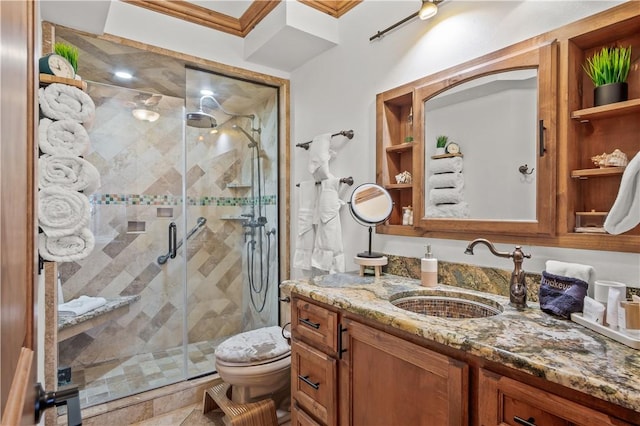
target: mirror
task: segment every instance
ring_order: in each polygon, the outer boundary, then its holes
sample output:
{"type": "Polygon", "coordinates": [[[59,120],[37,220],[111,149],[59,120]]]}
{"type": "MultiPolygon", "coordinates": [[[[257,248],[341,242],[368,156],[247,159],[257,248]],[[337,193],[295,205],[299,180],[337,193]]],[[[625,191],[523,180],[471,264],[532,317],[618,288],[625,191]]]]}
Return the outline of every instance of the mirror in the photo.
{"type": "Polygon", "coordinates": [[[557,44],[553,42],[536,46],[515,45],[424,78],[414,90],[413,109],[420,114],[414,122],[414,134],[419,136],[419,152],[414,161],[413,205],[420,206],[419,219],[412,233],[416,235],[440,235],[450,238],[466,239],[480,234],[508,240],[514,236],[551,236],[555,234],[556,178],[555,163],[556,159],[557,59],[557,44]],[[436,156],[436,143],[440,136],[446,136],[450,153],[436,156]],[[460,176],[454,174],[433,176],[460,171],[460,176]]]}
{"type": "Polygon", "coordinates": [[[426,218],[452,218],[482,220],[536,221],[536,196],[537,150],[536,137],[538,118],[538,89],[537,68],[504,71],[474,78],[447,89],[428,99],[424,103],[425,188],[424,201],[426,218]],[[454,152],[459,148],[459,154],[440,154],[435,150],[439,136],[447,137],[450,151],[454,152]],[[523,165],[527,165],[529,174],[518,171],[523,165]]]}
{"type": "Polygon", "coordinates": [[[349,202],[350,211],[355,220],[362,225],[369,227],[369,234],[368,251],[358,253],[358,257],[369,258],[373,258],[382,257],[384,254],[372,252],[372,230],[373,226],[380,224],[387,220],[391,214],[393,207],[393,202],[389,193],[386,189],[379,185],[371,183],[366,183],[360,185],[354,189],[349,202]]]}

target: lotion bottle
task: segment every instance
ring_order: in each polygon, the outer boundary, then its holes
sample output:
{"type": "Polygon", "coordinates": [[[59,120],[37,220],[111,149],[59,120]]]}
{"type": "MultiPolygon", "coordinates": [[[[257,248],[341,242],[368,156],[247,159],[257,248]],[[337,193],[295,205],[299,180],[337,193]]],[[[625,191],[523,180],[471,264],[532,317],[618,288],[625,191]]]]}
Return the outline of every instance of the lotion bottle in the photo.
{"type": "Polygon", "coordinates": [[[433,287],[437,286],[438,280],[438,263],[437,259],[433,258],[430,245],[427,245],[427,251],[424,258],[421,259],[421,285],[427,287],[433,287]]]}

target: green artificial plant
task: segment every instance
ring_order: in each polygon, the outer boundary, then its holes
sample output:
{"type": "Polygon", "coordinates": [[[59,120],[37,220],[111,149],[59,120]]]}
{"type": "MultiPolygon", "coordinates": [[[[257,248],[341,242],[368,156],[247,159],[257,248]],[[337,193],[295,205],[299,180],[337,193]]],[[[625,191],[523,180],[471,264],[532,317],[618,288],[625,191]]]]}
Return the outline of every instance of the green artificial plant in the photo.
{"type": "Polygon", "coordinates": [[[437,137],[436,147],[439,148],[445,148],[446,145],[448,141],[448,137],[443,135],[437,137]]]}
{"type": "Polygon", "coordinates": [[[78,59],[79,53],[77,47],[64,43],[58,42],[54,46],[54,52],[59,55],[67,59],[72,66],[75,72],[77,72],[78,64],[78,59]]]}
{"type": "Polygon", "coordinates": [[[583,68],[592,81],[596,88],[605,84],[616,83],[625,83],[630,69],[631,59],[631,46],[626,48],[622,47],[605,47],[599,52],[594,53],[592,57],[588,58],[583,68]]]}

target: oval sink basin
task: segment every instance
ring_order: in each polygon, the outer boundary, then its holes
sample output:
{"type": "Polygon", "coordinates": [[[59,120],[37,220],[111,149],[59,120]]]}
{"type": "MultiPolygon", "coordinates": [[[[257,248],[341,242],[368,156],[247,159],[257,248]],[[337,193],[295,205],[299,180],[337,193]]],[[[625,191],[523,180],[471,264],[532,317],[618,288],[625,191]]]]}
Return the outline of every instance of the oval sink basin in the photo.
{"type": "Polygon", "coordinates": [[[502,306],[495,301],[479,296],[462,293],[446,292],[442,292],[434,291],[430,293],[423,291],[417,292],[408,292],[397,295],[391,298],[390,301],[396,307],[419,314],[447,318],[463,319],[478,318],[484,318],[501,314],[503,310],[502,306]]]}

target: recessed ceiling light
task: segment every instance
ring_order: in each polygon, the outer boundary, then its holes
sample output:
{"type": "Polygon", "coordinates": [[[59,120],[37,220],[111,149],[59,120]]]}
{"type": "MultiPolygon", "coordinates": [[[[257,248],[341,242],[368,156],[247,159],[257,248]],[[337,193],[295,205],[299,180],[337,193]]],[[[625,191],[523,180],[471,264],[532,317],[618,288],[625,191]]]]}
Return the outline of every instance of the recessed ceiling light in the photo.
{"type": "Polygon", "coordinates": [[[211,96],[213,95],[213,91],[206,89],[202,89],[200,92],[201,95],[206,96],[211,96]]]}
{"type": "Polygon", "coordinates": [[[129,73],[124,71],[117,71],[116,73],[115,71],[115,76],[119,78],[126,79],[130,79],[133,77],[132,74],[129,73]]]}

